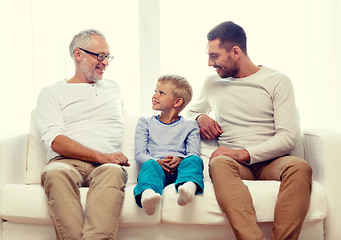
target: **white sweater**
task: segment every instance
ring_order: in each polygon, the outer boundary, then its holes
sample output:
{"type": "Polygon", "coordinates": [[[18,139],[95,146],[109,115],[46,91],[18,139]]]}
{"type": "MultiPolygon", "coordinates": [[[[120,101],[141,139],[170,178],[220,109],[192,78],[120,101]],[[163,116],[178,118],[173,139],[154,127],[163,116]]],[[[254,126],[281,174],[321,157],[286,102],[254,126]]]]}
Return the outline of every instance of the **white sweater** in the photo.
{"type": "Polygon", "coordinates": [[[233,148],[244,148],[250,153],[250,164],[264,161],[276,158],[288,154],[303,157],[303,147],[293,89],[290,79],[286,76],[263,65],[258,72],[250,76],[243,78],[232,78],[222,79],[215,75],[208,78],[205,83],[200,97],[196,103],[191,106],[188,115],[195,118],[202,113],[207,114],[212,110],[215,114],[215,117],[223,132],[218,140],[219,144],[233,148]]]}
{"type": "Polygon", "coordinates": [[[65,81],[61,81],[42,89],[39,96],[37,106],[37,117],[38,127],[42,136],[42,140],[47,148],[47,155],[48,160],[59,155],[51,149],[51,145],[54,139],[59,135],[64,135],[90,148],[106,153],[115,152],[120,151],[122,138],[122,103],[120,89],[116,82],[109,80],[102,80],[93,84],[83,83],[69,84],[65,81]]]}

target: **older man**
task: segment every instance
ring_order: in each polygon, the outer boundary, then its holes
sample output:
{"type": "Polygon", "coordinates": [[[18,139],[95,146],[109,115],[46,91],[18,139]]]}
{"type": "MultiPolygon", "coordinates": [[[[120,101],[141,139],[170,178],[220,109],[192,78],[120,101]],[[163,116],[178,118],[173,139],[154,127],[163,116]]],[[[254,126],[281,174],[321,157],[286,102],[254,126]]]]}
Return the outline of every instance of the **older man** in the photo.
{"type": "Polygon", "coordinates": [[[126,172],[122,166],[129,166],[128,159],[120,152],[122,133],[122,104],[120,90],[116,82],[107,80],[101,80],[104,72],[113,58],[110,54],[109,47],[103,34],[96,30],[85,30],[74,36],[69,49],[75,64],[75,75],[70,79],[61,81],[46,87],[40,93],[37,104],[38,126],[48,154],[48,162],[41,176],[41,181],[48,199],[48,208],[58,239],[116,239],[119,223],[119,218],[124,198],[124,189],[126,181],[126,172]],[[87,197],[85,212],[81,206],[79,187],[88,185],[89,189],[87,197]]]}

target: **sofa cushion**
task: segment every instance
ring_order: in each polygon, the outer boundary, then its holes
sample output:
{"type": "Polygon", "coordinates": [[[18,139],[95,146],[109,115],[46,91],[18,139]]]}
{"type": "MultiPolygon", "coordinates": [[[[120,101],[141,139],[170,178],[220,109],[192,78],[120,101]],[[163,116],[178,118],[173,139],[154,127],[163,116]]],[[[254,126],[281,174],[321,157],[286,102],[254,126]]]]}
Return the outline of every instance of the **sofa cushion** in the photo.
{"type": "MultiPolygon", "coordinates": [[[[185,206],[179,206],[177,203],[177,199],[178,195],[173,184],[166,187],[163,193],[162,222],[178,224],[188,224],[223,225],[228,224],[228,221],[225,215],[221,210],[216,201],[212,181],[205,181],[205,188],[203,194],[196,195],[193,201],[185,206]]],[[[280,184],[280,181],[255,181],[243,180],[244,184],[248,187],[252,197],[257,217],[257,222],[272,222],[274,219],[274,211],[280,184]]],[[[313,182],[311,200],[309,210],[305,220],[306,222],[310,222],[318,220],[323,220],[327,214],[327,200],[322,185],[317,182],[313,182]]]]}
{"type": "MultiPolygon", "coordinates": [[[[204,193],[195,197],[192,203],[185,206],[178,206],[177,201],[178,195],[173,184],[166,187],[163,192],[162,201],[158,208],[153,216],[148,216],[144,211],[136,205],[133,193],[134,184],[130,184],[126,186],[125,199],[121,215],[120,223],[122,227],[155,225],[161,222],[181,224],[197,224],[220,225],[228,224],[227,218],[225,217],[216,201],[213,186],[211,181],[205,181],[205,188],[204,193]]],[[[5,219],[10,221],[19,223],[42,224],[52,224],[48,213],[45,193],[42,187],[36,184],[29,185],[9,184],[3,187],[0,197],[0,215],[5,219]]],[[[244,180],[250,191],[252,196],[257,216],[258,222],[268,222],[273,221],[274,212],[274,208],[276,201],[280,182],[276,181],[248,181],[244,180]]],[[[306,218],[306,222],[310,222],[325,219],[327,212],[327,201],[322,187],[318,182],[313,182],[311,201],[309,210],[306,218]]],[[[83,208],[85,208],[85,201],[88,188],[80,188],[81,198],[83,208]]]]}
{"type": "MultiPolygon", "coordinates": [[[[0,196],[0,214],[3,219],[13,222],[21,223],[34,224],[52,225],[52,223],[48,212],[46,196],[42,187],[37,184],[28,185],[18,184],[7,184],[2,188],[0,196]]],[[[127,185],[125,191],[125,199],[120,219],[120,226],[125,227],[135,226],[134,227],[155,225],[160,223],[161,215],[161,207],[158,208],[153,216],[148,216],[143,209],[137,206],[133,194],[133,189],[134,185],[127,185]]],[[[85,209],[86,197],[89,188],[80,188],[81,202],[84,210],[85,209]]]]}

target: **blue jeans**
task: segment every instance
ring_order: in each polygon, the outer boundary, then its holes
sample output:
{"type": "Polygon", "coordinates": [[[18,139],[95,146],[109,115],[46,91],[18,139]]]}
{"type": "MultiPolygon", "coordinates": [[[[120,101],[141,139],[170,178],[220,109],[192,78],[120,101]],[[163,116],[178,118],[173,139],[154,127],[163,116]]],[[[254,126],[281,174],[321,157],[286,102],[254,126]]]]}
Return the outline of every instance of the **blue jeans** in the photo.
{"type": "Polygon", "coordinates": [[[172,183],[176,183],[175,184],[176,191],[179,186],[188,181],[194,182],[197,186],[196,194],[203,193],[204,185],[203,178],[203,162],[201,158],[192,154],[191,156],[184,158],[179,165],[177,170],[172,174],[165,172],[158,162],[152,159],[149,160],[142,164],[137,181],[138,182],[134,189],[134,194],[137,205],[142,208],[141,201],[141,195],[144,190],[148,189],[152,189],[157,193],[162,194],[163,188],[172,183]]]}

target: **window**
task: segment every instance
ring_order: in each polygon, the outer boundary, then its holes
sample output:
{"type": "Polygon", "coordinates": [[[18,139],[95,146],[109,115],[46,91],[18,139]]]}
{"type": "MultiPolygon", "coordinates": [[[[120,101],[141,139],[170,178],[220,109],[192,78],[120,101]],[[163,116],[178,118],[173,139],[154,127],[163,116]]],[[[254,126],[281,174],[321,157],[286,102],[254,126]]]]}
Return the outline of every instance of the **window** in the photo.
{"type": "Polygon", "coordinates": [[[98,2],[88,0],[84,1],[79,0],[75,1],[61,0],[56,1],[32,0],[32,12],[34,63],[35,82],[38,88],[45,86],[64,79],[68,79],[72,77],[74,73],[74,64],[72,59],[69,54],[68,48],[74,34],[86,29],[93,28],[97,29],[104,33],[110,48],[111,53],[115,58],[109,65],[104,75],[104,78],[116,80],[121,87],[126,111],[131,112],[139,112],[136,103],[130,99],[139,97],[139,41],[138,18],[138,0],[118,1],[120,0],[105,0],[98,2]]]}
{"type": "Polygon", "coordinates": [[[289,76],[295,88],[296,102],[300,112],[302,128],[319,127],[325,128],[340,129],[341,111],[338,106],[335,112],[335,104],[341,102],[341,95],[337,92],[341,91],[341,83],[337,79],[336,66],[340,65],[340,40],[341,18],[338,13],[341,8],[340,1],[330,0],[326,1],[296,0],[281,1],[265,0],[254,1],[250,0],[237,1],[227,0],[212,0],[208,1],[188,0],[173,0],[171,1],[160,1],[160,36],[161,74],[168,73],[175,73],[183,75],[189,79],[194,89],[194,100],[200,89],[205,76],[215,72],[207,67],[206,41],[206,35],[210,29],[221,22],[231,20],[243,27],[246,33],[248,41],[248,54],[254,64],[267,66],[275,69],[289,76]]]}
{"type": "Polygon", "coordinates": [[[223,0],[106,0],[99,2],[88,0],[62,0],[56,1],[34,0],[0,0],[0,29],[4,37],[1,38],[2,53],[1,64],[2,82],[0,130],[2,137],[28,131],[31,110],[35,107],[40,88],[58,81],[72,77],[74,73],[74,65],[68,51],[68,46],[74,34],[87,28],[96,28],[105,34],[114,58],[103,77],[116,80],[121,86],[126,112],[144,116],[152,113],[150,102],[156,80],[161,74],[179,74],[188,78],[194,89],[194,101],[207,74],[215,74],[214,69],[207,67],[206,34],[211,28],[222,21],[231,20],[239,24],[245,29],[248,39],[248,53],[254,64],[263,64],[287,74],[291,79],[295,89],[297,105],[300,111],[302,128],[321,127],[341,130],[341,110],[337,103],[341,102],[341,83],[338,79],[337,67],[340,63],[341,18],[339,13],[341,9],[341,1],[333,0],[322,1],[302,0],[275,1],[271,0],[245,0],[241,1],[223,0]]]}

